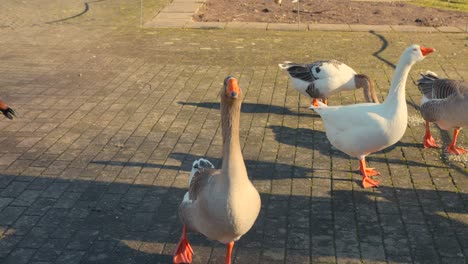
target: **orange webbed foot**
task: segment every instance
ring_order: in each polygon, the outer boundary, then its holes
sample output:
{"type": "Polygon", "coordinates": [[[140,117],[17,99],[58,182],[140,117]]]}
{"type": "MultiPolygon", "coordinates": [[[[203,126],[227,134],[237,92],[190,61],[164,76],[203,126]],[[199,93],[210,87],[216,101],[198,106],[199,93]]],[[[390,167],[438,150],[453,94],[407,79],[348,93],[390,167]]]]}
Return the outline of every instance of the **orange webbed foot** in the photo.
{"type": "Polygon", "coordinates": [[[468,151],[462,148],[460,148],[456,146],[451,146],[447,147],[446,151],[451,154],[457,155],[461,155],[462,154],[468,153],[468,151]]]}
{"type": "Polygon", "coordinates": [[[372,179],[368,177],[364,177],[362,181],[362,184],[364,188],[378,187],[379,184],[378,181],[372,179]]]}
{"type": "Polygon", "coordinates": [[[424,143],[424,148],[436,148],[439,146],[436,143],[435,139],[431,136],[433,135],[428,135],[430,136],[425,136],[424,138],[423,145],[424,143]]]}
{"type": "Polygon", "coordinates": [[[380,175],[380,172],[379,172],[373,168],[366,168],[365,171],[367,176],[370,177],[380,175]]]}
{"type": "Polygon", "coordinates": [[[174,264],[191,263],[192,263],[192,260],[193,250],[190,245],[187,239],[183,239],[180,241],[173,259],[174,264]]]}
{"type": "Polygon", "coordinates": [[[319,107],[319,105],[318,100],[314,98],[311,103],[314,107],[319,107]]]}
{"type": "Polygon", "coordinates": [[[176,264],[188,263],[192,263],[193,250],[187,239],[186,232],[186,227],[184,226],[182,235],[173,258],[173,263],[176,264]]]}
{"type": "Polygon", "coordinates": [[[362,177],[362,184],[363,188],[378,187],[379,184],[378,181],[371,179],[370,176],[373,176],[381,174],[373,168],[368,168],[364,159],[360,159],[360,170],[362,177]]]}
{"type": "Polygon", "coordinates": [[[363,169],[362,168],[358,168],[359,171],[360,169],[361,175],[365,175],[369,177],[377,176],[381,174],[381,173],[373,168],[367,168],[366,166],[363,173],[363,169]]]}

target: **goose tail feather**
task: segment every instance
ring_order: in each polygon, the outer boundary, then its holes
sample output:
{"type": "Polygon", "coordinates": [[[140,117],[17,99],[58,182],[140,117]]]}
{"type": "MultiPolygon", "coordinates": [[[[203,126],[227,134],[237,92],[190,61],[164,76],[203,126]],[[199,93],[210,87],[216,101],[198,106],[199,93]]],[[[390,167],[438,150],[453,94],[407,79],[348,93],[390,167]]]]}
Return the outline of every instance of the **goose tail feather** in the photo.
{"type": "Polygon", "coordinates": [[[418,88],[423,95],[429,98],[431,97],[434,81],[439,79],[438,75],[435,73],[431,71],[427,71],[424,73],[420,73],[421,77],[417,82],[417,84],[418,88]]]}
{"type": "MultiPolygon", "coordinates": [[[[192,181],[197,173],[201,172],[203,169],[208,168],[214,168],[214,166],[211,162],[206,159],[201,158],[196,160],[195,160],[192,165],[192,168],[190,173],[189,182],[189,186],[191,185],[192,181]]],[[[190,195],[189,191],[185,193],[183,200],[183,202],[191,202],[190,195]]]]}
{"type": "Polygon", "coordinates": [[[204,169],[209,168],[214,168],[214,166],[210,161],[206,159],[201,158],[199,159],[198,159],[193,162],[189,180],[189,185],[190,185],[196,173],[197,173],[204,169]]]}
{"type": "Polygon", "coordinates": [[[293,63],[290,61],[285,61],[282,63],[278,64],[279,68],[285,70],[287,70],[293,63]]]}

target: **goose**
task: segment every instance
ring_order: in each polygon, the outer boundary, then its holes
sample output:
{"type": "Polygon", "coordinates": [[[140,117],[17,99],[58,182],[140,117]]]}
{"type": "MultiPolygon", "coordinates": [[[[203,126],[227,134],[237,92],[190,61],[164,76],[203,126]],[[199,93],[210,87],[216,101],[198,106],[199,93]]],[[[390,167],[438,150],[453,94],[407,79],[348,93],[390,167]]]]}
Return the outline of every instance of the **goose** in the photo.
{"type": "Polygon", "coordinates": [[[359,88],[363,88],[364,95],[367,102],[379,103],[375,90],[373,82],[367,75],[362,74],[358,74],[349,66],[337,60],[322,60],[307,64],[300,64],[287,61],[279,65],[280,68],[286,70],[293,86],[298,92],[307,97],[312,99],[312,105],[318,106],[318,102],[317,98],[321,98],[323,103],[327,104],[327,99],[333,94],[346,90],[350,90],[359,88]]]}
{"type": "Polygon", "coordinates": [[[467,153],[468,151],[456,146],[457,138],[461,128],[468,125],[468,82],[448,79],[442,79],[436,74],[428,70],[425,74],[421,73],[421,78],[417,81],[418,87],[422,94],[420,111],[426,123],[426,131],[423,143],[425,148],[433,148],[438,147],[430,132],[429,122],[435,122],[440,128],[445,130],[454,129],[453,137],[452,141],[446,150],[449,153],[457,155],[467,153]]]}
{"type": "Polygon", "coordinates": [[[381,150],[394,144],[401,139],[405,132],[407,125],[407,107],[405,97],[405,88],[408,74],[412,66],[417,62],[422,60],[435,49],[423,47],[416,45],[410,45],[402,54],[396,67],[390,89],[387,97],[384,102],[380,104],[372,103],[366,103],[343,106],[335,106],[329,107],[319,101],[319,107],[311,106],[310,108],[314,110],[322,117],[327,137],[333,146],[351,156],[359,159],[360,169],[362,176],[362,184],[364,188],[373,187],[377,187],[379,182],[369,177],[381,174],[376,169],[367,167],[365,157],[369,154],[381,150]]]}
{"type": "Polygon", "coordinates": [[[17,115],[16,111],[11,108],[2,100],[0,100],[0,110],[3,114],[6,117],[11,120],[12,119],[17,116],[17,115]]]}
{"type": "Polygon", "coordinates": [[[186,233],[187,229],[201,233],[209,239],[218,241],[227,245],[225,263],[231,263],[231,255],[235,242],[252,227],[259,213],[261,205],[260,195],[249,179],[241,150],[239,138],[239,130],[241,103],[243,95],[236,78],[229,76],[224,81],[224,85],[220,93],[221,101],[221,118],[223,145],[221,169],[217,170],[207,159],[196,160],[193,164],[189,180],[189,189],[179,207],[179,216],[183,224],[182,235],[173,259],[174,263],[191,263],[193,251],[187,239],[186,233]]]}

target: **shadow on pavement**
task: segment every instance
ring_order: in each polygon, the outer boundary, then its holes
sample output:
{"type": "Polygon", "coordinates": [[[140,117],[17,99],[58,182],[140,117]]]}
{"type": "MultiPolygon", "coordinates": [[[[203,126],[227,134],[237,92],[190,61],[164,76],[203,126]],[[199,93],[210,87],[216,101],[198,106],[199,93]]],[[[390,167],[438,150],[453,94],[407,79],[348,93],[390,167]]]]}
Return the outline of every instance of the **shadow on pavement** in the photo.
{"type": "MultiPolygon", "coordinates": [[[[333,150],[326,136],[325,132],[306,128],[292,128],[284,126],[268,126],[275,133],[275,139],[279,142],[285,144],[317,150],[323,155],[344,158],[348,158],[348,155],[333,147],[333,150]]],[[[371,154],[366,158],[370,161],[382,163],[406,164],[409,166],[424,167],[445,168],[440,166],[430,165],[416,161],[406,160],[388,159],[375,157],[371,154]]],[[[397,147],[419,147],[419,144],[398,142],[394,145],[386,149],[380,151],[375,153],[387,152],[397,147]]]]}
{"type": "MultiPolygon", "coordinates": [[[[288,178],[292,177],[297,178],[308,178],[312,177],[313,170],[309,168],[282,163],[250,160],[245,160],[245,163],[251,178],[260,180],[288,178]]],[[[138,162],[127,162],[109,161],[97,160],[89,163],[110,166],[142,167],[140,168],[159,168],[171,170],[178,170],[190,172],[193,161],[203,157],[190,154],[176,152],[169,155],[169,157],[180,161],[183,165],[179,166],[138,162]]],[[[218,168],[221,166],[222,159],[220,158],[202,156],[209,160],[218,168]]]]}
{"type": "Polygon", "coordinates": [[[370,34],[374,35],[379,38],[382,42],[382,44],[381,48],[377,51],[373,53],[373,56],[377,58],[386,64],[390,66],[395,69],[396,67],[396,65],[389,61],[385,59],[380,56],[380,53],[387,49],[388,45],[388,41],[387,40],[383,35],[379,34],[374,31],[370,31],[370,34]]]}
{"type": "MultiPolygon", "coordinates": [[[[294,112],[289,109],[285,107],[265,104],[250,103],[242,102],[241,113],[262,113],[283,114],[297,116],[303,116],[318,117],[318,115],[312,112],[310,113],[302,113],[294,112]]],[[[187,105],[205,108],[212,109],[220,109],[220,102],[177,102],[182,105],[187,105]]]]}
{"type": "MultiPolygon", "coordinates": [[[[323,187],[324,191],[311,196],[262,194],[262,210],[256,224],[236,245],[234,255],[238,263],[253,263],[251,257],[261,255],[263,261],[274,261],[273,250],[286,255],[286,263],[292,257],[307,260],[335,259],[335,255],[363,261],[384,261],[388,258],[415,255],[419,258],[437,262],[438,256],[435,249],[447,255],[456,257],[462,255],[457,239],[465,246],[468,241],[466,222],[447,219],[447,213],[453,216],[467,214],[462,202],[468,200],[468,194],[454,192],[381,187],[376,191],[354,191],[338,190],[330,191],[330,187],[323,187]],[[382,242],[387,249],[384,255],[382,242]]],[[[0,239],[1,252],[7,252],[13,248],[37,248],[30,260],[52,261],[78,253],[74,260],[81,263],[170,263],[172,253],[179,237],[181,227],[177,215],[177,207],[187,189],[161,186],[156,185],[161,176],[155,175],[153,185],[61,179],[27,176],[16,176],[1,174],[0,179],[2,183],[28,182],[26,193],[36,192],[39,196],[33,199],[22,196],[5,205],[0,220],[0,225],[9,229],[0,239]]],[[[215,252],[224,252],[224,247],[216,242],[210,242],[200,235],[191,233],[189,239],[195,250],[195,263],[206,263],[211,254],[220,262],[223,254],[216,256],[215,252]]]]}
{"type": "Polygon", "coordinates": [[[84,4],[85,6],[83,11],[78,14],[77,14],[73,16],[58,20],[46,22],[44,23],[49,24],[57,23],[69,20],[83,15],[89,11],[89,4],[92,3],[101,2],[106,0],[94,0],[96,1],[86,2],[84,4]]]}

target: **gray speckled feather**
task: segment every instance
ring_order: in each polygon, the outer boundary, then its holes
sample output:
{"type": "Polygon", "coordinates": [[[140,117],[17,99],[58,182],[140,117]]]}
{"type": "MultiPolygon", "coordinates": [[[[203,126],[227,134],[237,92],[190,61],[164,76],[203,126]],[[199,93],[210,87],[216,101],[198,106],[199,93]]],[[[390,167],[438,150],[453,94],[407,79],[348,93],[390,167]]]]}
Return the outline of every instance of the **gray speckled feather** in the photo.
{"type": "Polygon", "coordinates": [[[306,92],[310,97],[315,98],[322,98],[322,96],[319,90],[317,89],[316,88],[314,83],[312,81],[308,86],[306,90],[306,92]]]}
{"type": "Polygon", "coordinates": [[[428,99],[444,99],[450,96],[455,93],[461,96],[468,91],[468,83],[462,81],[447,79],[440,79],[438,76],[431,72],[427,72],[424,74],[421,73],[422,78],[418,80],[418,87],[422,94],[428,99]]]}

